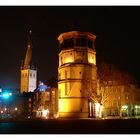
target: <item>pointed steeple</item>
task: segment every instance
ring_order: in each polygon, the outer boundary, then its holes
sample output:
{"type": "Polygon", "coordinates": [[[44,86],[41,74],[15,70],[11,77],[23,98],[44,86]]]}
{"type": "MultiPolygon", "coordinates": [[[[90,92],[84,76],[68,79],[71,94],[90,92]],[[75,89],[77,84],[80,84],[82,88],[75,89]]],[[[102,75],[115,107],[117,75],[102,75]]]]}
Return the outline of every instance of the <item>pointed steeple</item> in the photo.
{"type": "Polygon", "coordinates": [[[30,66],[32,55],[32,42],[31,38],[32,32],[30,29],[29,34],[27,46],[27,49],[25,58],[24,63],[24,68],[30,68],[30,66]]]}

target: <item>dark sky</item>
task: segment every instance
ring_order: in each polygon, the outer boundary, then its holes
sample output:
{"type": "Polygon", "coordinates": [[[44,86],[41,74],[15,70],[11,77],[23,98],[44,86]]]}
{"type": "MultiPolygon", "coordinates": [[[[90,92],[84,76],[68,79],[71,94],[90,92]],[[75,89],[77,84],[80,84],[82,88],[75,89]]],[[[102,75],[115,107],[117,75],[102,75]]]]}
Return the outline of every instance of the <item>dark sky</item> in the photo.
{"type": "Polygon", "coordinates": [[[27,40],[29,30],[32,29],[33,53],[33,61],[37,64],[38,70],[38,80],[45,81],[52,77],[57,77],[58,55],[58,43],[57,38],[60,33],[68,31],[79,28],[92,33],[96,35],[96,46],[97,56],[101,57],[105,60],[116,65],[121,68],[126,70],[132,74],[138,79],[140,79],[140,64],[139,60],[140,54],[140,7],[92,7],[94,6],[86,7],[58,7],[60,6],[54,7],[34,7],[18,7],[6,7],[2,6],[4,7],[0,7],[0,85],[4,88],[18,88],[20,79],[20,68],[21,60],[25,58],[27,40]]]}

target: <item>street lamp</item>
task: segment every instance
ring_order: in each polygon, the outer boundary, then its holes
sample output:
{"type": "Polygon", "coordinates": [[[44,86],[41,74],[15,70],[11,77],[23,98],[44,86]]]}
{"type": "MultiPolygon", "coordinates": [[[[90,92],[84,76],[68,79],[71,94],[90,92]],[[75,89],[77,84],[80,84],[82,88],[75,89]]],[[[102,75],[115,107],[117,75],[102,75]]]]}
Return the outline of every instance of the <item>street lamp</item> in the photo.
{"type": "Polygon", "coordinates": [[[15,111],[19,110],[17,109],[19,108],[15,107],[15,111]]]}

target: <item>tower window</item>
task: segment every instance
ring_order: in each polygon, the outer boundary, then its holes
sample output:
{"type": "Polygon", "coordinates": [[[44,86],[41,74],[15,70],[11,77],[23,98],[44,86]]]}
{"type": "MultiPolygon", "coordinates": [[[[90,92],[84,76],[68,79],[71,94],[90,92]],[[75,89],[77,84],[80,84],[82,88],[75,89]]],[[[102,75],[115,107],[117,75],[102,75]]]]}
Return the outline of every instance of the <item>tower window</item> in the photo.
{"type": "Polygon", "coordinates": [[[32,73],[30,73],[30,77],[32,77],[32,73]]]}
{"type": "Polygon", "coordinates": [[[88,39],[88,46],[89,48],[93,48],[93,42],[92,41],[88,39]]]}
{"type": "Polygon", "coordinates": [[[63,63],[63,58],[61,56],[61,66],[63,63]]]}
{"type": "Polygon", "coordinates": [[[86,46],[86,39],[84,37],[80,37],[76,39],[76,45],[79,46],[86,46]]]}
{"type": "Polygon", "coordinates": [[[65,71],[65,79],[67,79],[67,71],[65,71]]]}
{"type": "Polygon", "coordinates": [[[64,47],[67,48],[74,46],[74,42],[72,38],[64,40],[64,47]]]}
{"type": "Polygon", "coordinates": [[[33,74],[34,79],[35,78],[35,74],[33,74]]]}
{"type": "Polygon", "coordinates": [[[61,74],[59,72],[58,79],[61,80],[61,74]]]}

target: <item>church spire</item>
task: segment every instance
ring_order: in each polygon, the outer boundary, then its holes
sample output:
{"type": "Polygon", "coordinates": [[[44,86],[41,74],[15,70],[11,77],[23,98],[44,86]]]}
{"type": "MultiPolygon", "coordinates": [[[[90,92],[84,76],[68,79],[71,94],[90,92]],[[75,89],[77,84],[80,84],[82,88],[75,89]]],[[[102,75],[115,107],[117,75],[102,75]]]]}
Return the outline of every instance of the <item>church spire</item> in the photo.
{"type": "Polygon", "coordinates": [[[29,34],[27,46],[27,49],[25,58],[24,63],[24,68],[30,68],[30,66],[32,55],[32,42],[31,38],[32,32],[30,29],[29,34]]]}

